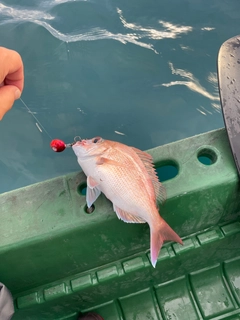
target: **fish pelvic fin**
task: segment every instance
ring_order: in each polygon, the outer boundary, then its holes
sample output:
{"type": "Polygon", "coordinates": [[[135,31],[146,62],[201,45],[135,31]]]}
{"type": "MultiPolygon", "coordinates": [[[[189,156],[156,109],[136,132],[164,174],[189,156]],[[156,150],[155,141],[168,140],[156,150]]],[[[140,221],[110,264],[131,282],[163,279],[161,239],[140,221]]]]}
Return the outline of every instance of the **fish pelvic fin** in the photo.
{"type": "Polygon", "coordinates": [[[94,203],[101,193],[101,191],[97,188],[98,184],[91,176],[88,176],[87,179],[87,184],[86,199],[88,208],[90,208],[92,205],[94,203]]]}
{"type": "Polygon", "coordinates": [[[87,186],[91,189],[95,188],[99,183],[96,181],[90,176],[88,176],[87,179],[87,186]]]}
{"type": "Polygon", "coordinates": [[[87,207],[90,208],[92,205],[94,203],[101,193],[101,192],[97,187],[93,188],[92,188],[87,187],[86,196],[87,207]]]}
{"type": "Polygon", "coordinates": [[[132,215],[132,214],[125,211],[114,205],[113,204],[113,208],[117,215],[120,220],[122,220],[127,223],[146,223],[146,221],[141,218],[137,216],[132,215]]]}
{"type": "Polygon", "coordinates": [[[163,218],[159,218],[161,219],[159,224],[155,225],[152,226],[151,231],[151,262],[154,268],[156,267],[157,260],[162,246],[165,241],[174,241],[182,245],[183,245],[183,243],[181,239],[165,221],[163,218]]]}

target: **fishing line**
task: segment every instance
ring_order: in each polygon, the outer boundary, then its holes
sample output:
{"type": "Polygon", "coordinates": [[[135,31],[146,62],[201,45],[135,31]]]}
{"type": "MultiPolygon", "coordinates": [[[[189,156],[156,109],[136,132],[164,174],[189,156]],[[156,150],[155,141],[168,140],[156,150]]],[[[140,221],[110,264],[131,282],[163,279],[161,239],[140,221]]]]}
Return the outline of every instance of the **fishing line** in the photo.
{"type": "Polygon", "coordinates": [[[67,148],[71,147],[76,143],[79,141],[82,141],[82,139],[79,135],[74,138],[74,142],[65,144],[65,142],[59,139],[52,139],[51,135],[48,132],[42,124],[38,119],[33,113],[23,100],[20,97],[20,99],[22,103],[26,108],[28,112],[32,115],[36,122],[36,126],[41,133],[44,131],[47,134],[51,141],[50,144],[51,149],[56,152],[61,152],[67,148]]]}
{"type": "Polygon", "coordinates": [[[48,136],[52,141],[52,137],[51,136],[42,124],[33,113],[23,100],[20,97],[20,99],[22,103],[26,108],[28,111],[33,117],[37,122],[36,121],[36,125],[39,131],[42,132],[42,128],[43,130],[48,136]]]}

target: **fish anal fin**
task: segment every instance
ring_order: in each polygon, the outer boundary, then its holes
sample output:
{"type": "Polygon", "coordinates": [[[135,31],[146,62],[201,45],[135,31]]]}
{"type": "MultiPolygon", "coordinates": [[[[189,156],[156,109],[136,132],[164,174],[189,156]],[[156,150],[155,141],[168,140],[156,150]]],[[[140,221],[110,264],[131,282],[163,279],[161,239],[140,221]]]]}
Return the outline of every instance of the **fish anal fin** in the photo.
{"type": "Polygon", "coordinates": [[[136,148],[132,147],[133,151],[134,150],[141,160],[145,167],[151,180],[153,185],[156,198],[160,203],[164,203],[166,201],[167,197],[166,189],[165,188],[159,180],[155,169],[154,166],[152,156],[149,154],[136,148]]]}
{"type": "Polygon", "coordinates": [[[161,182],[158,181],[156,185],[155,185],[154,181],[153,184],[157,200],[162,204],[166,201],[167,197],[166,189],[161,182]]]}
{"type": "Polygon", "coordinates": [[[125,211],[114,205],[113,208],[117,215],[119,219],[120,219],[127,223],[146,223],[146,221],[139,217],[132,215],[132,214],[125,211]]]}

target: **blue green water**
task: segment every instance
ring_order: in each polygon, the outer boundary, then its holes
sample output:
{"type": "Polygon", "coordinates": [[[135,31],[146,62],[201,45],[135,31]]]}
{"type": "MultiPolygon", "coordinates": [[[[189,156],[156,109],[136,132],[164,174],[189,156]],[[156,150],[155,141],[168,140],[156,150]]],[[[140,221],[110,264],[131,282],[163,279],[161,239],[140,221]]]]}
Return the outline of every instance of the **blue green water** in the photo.
{"type": "MultiPolygon", "coordinates": [[[[42,1],[17,1],[9,0],[0,2],[0,45],[17,50],[22,56],[25,67],[25,86],[22,99],[52,137],[62,139],[66,142],[72,142],[74,137],[78,135],[89,138],[98,135],[108,139],[116,140],[143,149],[147,149],[223,126],[217,87],[216,61],[219,48],[224,41],[240,32],[239,23],[240,0],[223,1],[219,0],[131,0],[106,0],[66,1],[62,0],[42,1]]],[[[35,120],[19,99],[0,123],[0,193],[80,169],[72,150],[68,149],[61,153],[54,153],[49,146],[50,139],[44,131],[40,132],[35,120]]]]}

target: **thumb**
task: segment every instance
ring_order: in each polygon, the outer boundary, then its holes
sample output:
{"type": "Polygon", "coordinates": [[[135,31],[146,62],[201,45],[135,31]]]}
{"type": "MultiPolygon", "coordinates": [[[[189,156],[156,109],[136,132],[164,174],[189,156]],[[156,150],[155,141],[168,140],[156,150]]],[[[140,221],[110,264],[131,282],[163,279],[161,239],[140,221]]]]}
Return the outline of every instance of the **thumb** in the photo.
{"type": "Polygon", "coordinates": [[[21,91],[15,86],[11,85],[6,85],[2,87],[0,87],[0,119],[1,121],[6,112],[10,110],[12,107],[15,100],[19,99],[21,95],[21,91]]]}

